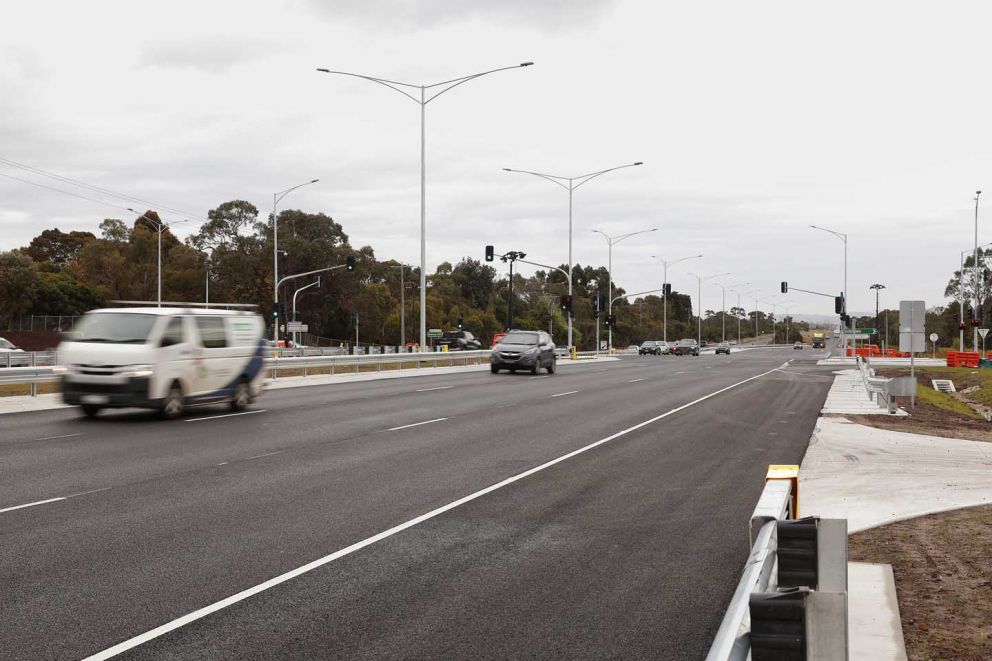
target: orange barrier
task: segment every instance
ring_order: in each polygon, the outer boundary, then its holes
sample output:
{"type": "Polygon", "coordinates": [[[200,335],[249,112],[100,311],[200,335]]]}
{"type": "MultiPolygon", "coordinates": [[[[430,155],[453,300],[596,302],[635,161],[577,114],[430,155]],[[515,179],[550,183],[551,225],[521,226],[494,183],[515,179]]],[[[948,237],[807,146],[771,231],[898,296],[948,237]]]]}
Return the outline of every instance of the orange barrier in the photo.
{"type": "Polygon", "coordinates": [[[947,366],[952,367],[963,367],[976,368],[979,366],[980,354],[976,352],[965,352],[947,351],[947,366]]]}
{"type": "Polygon", "coordinates": [[[851,357],[858,356],[864,358],[877,358],[881,357],[896,358],[908,358],[911,354],[893,349],[885,349],[884,351],[876,345],[865,345],[856,349],[848,347],[846,357],[851,357]]]}

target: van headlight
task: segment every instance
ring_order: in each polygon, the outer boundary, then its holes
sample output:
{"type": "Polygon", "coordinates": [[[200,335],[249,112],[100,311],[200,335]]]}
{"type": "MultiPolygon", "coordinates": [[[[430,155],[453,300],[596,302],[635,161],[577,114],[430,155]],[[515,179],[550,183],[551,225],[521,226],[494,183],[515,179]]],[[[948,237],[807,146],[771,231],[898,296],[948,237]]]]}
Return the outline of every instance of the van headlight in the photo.
{"type": "Polygon", "coordinates": [[[121,372],[121,375],[127,378],[143,378],[153,376],[153,366],[149,365],[133,365],[121,372]]]}

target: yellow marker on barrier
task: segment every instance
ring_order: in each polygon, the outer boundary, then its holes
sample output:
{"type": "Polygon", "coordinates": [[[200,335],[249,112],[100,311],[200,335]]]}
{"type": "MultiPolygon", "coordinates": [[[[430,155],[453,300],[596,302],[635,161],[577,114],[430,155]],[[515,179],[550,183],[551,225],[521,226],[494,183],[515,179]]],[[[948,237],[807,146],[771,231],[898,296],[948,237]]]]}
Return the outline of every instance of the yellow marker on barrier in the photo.
{"type": "Polygon", "coordinates": [[[577,359],[577,350],[574,344],[571,348],[571,358],[573,361],[577,359]]]}
{"type": "Polygon", "coordinates": [[[773,480],[789,480],[792,484],[792,517],[796,519],[800,518],[799,511],[799,465],[769,465],[766,477],[766,482],[773,480]]]}
{"type": "Polygon", "coordinates": [[[448,345],[442,345],[442,352],[447,352],[448,350],[448,345]]]}

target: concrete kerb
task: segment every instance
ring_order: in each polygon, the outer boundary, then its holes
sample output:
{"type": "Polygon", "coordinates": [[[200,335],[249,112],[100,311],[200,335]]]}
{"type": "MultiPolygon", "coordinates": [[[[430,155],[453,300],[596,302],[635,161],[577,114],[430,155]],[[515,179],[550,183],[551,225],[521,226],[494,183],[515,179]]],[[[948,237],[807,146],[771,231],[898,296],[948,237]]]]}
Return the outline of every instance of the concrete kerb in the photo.
{"type": "MultiPolygon", "coordinates": [[[[292,377],[284,377],[273,380],[267,378],[266,389],[274,390],[288,388],[342,384],[365,381],[427,376],[435,376],[488,370],[488,363],[478,365],[420,368],[382,372],[368,372],[292,377]]],[[[0,397],[0,414],[17,413],[66,408],[70,406],[63,403],[59,394],[45,394],[36,396],[16,396],[0,397]]],[[[559,369],[564,368],[568,369],[581,365],[588,365],[599,362],[619,361],[619,358],[603,356],[582,361],[560,360],[557,365],[559,369]]]]}

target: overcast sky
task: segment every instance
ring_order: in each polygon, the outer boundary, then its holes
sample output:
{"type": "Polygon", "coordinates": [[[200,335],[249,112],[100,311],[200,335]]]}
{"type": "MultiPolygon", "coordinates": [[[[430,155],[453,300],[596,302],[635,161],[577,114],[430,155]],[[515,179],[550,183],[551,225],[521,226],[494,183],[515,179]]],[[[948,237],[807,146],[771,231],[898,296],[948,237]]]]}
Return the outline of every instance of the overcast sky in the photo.
{"type": "MultiPolygon", "coordinates": [[[[417,104],[375,83],[315,72],[318,66],[421,84],[533,60],[536,66],[493,74],[458,87],[427,106],[428,267],[469,256],[482,259],[485,244],[524,251],[537,262],[567,262],[567,192],[541,179],[502,171],[503,166],[572,176],[639,160],[645,165],[604,175],[578,190],[574,200],[574,258],[577,263],[606,264],[607,244],[593,229],[615,234],[659,227],[614,247],[614,277],[630,292],[660,288],[662,268],[650,256],[705,255],[669,271],[675,289],[696,293],[694,274],[732,273],[721,282],[789,301],[792,313],[832,313],[832,301],[798,293],[778,296],[779,281],[832,294],[842,288],[843,244],[807,226],[817,224],[848,233],[850,310],[874,310],[873,282],[886,284],[882,306],[911,298],[939,304],[947,278],[973,240],[974,190],[991,185],[988,25],[992,15],[989,3],[839,2],[687,2],[559,0],[343,0],[137,3],[64,1],[6,3],[0,27],[0,156],[201,217],[225,200],[244,199],[270,211],[273,193],[316,177],[322,181],[288,195],[280,207],[332,214],[357,246],[371,244],[379,258],[419,263],[419,109],[417,104]]],[[[131,218],[122,210],[0,177],[0,250],[25,245],[44,228],[95,230],[103,217],[131,218]]],[[[0,164],[0,172],[124,205],[130,205],[0,164]]],[[[978,241],[991,241],[992,206],[982,201],[978,241]]],[[[720,289],[703,283],[703,309],[720,308],[720,289]]]]}

